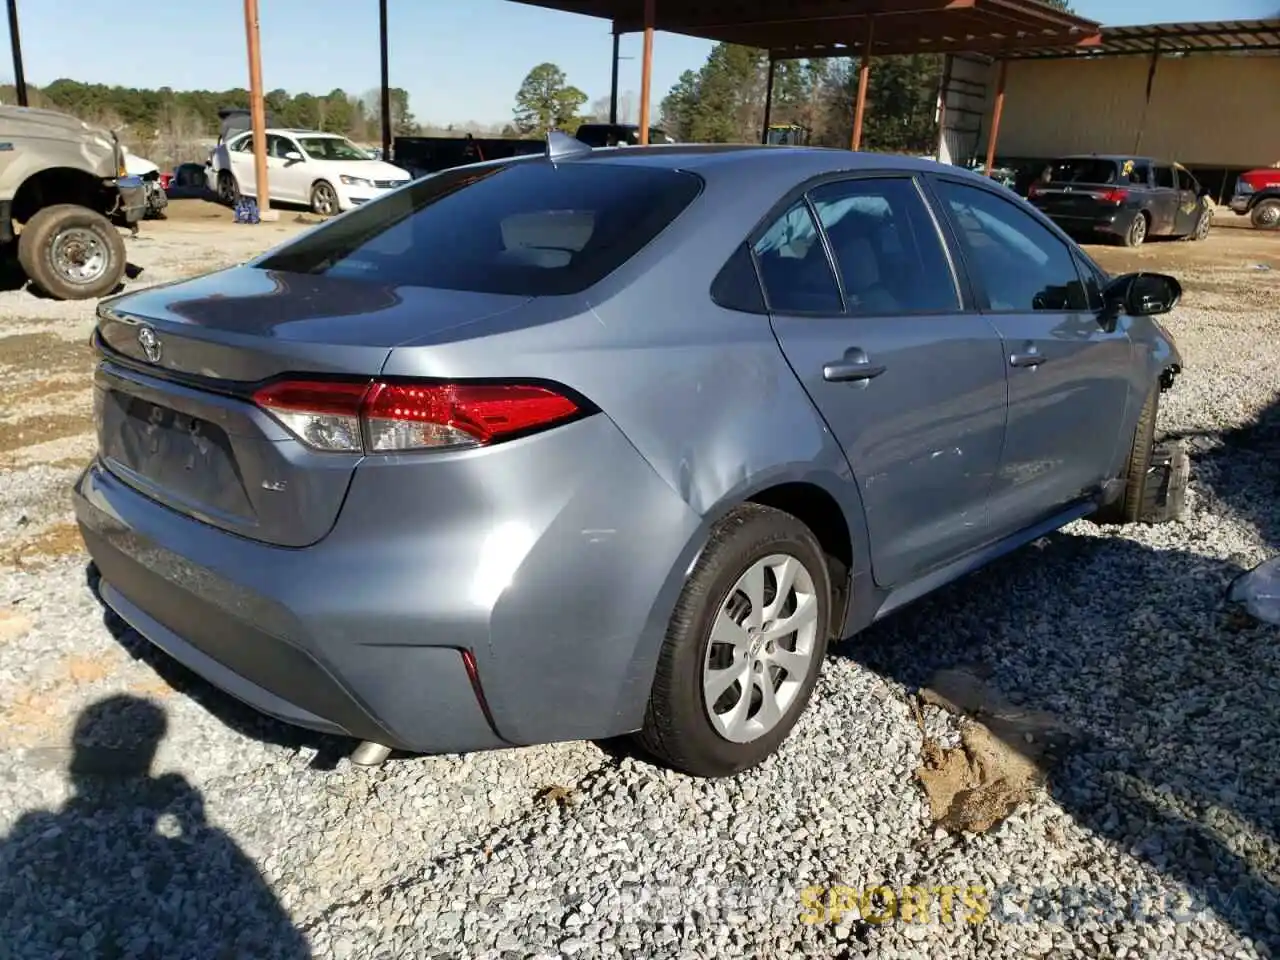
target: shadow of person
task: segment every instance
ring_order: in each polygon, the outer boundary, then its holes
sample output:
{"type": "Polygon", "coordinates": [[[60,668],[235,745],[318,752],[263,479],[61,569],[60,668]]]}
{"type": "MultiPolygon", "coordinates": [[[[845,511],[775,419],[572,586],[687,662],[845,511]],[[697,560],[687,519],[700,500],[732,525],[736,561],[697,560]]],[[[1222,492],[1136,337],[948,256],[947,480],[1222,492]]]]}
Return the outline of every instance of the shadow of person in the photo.
{"type": "Polygon", "coordinates": [[[167,726],[164,711],[152,701],[120,694],[90,706],[78,718],[72,738],[69,774],[74,793],[60,810],[24,813],[0,846],[0,938],[6,956],[43,957],[64,956],[154,958],[310,958],[310,948],[251,861],[226,834],[207,823],[201,794],[179,773],[151,776],[151,765],[167,726]]]}

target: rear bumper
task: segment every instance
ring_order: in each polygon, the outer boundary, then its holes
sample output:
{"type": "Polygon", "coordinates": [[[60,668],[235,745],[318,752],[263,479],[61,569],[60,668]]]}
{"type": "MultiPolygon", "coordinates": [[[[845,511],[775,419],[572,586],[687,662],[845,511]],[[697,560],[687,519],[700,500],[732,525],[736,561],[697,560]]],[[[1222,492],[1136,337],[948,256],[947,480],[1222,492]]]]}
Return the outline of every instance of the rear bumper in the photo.
{"type": "Polygon", "coordinates": [[[1066,232],[1083,234],[1088,233],[1121,236],[1133,217],[1133,211],[1122,210],[1098,216],[1078,217],[1053,214],[1045,214],[1066,232]]]}
{"type": "Polygon", "coordinates": [[[304,727],[344,734],[419,753],[467,752],[521,744],[615,736],[639,728],[665,627],[702,531],[701,521],[601,414],[444,465],[437,458],[361,464],[333,531],[315,546],[291,550],[248,540],[172,511],[128,486],[97,461],[80,476],[74,492],[76,515],[88,549],[101,574],[103,599],[141,635],[214,684],[262,712],[304,727]],[[463,652],[476,664],[474,685],[463,652]]]}
{"type": "MultiPolygon", "coordinates": [[[[77,518],[88,549],[101,575],[101,597],[123,620],[154,645],[219,688],[268,715],[307,728],[370,740],[403,749],[443,752],[478,750],[506,745],[489,724],[468,677],[460,650],[444,647],[375,648],[362,668],[353,672],[329,661],[315,646],[299,616],[260,589],[270,582],[264,578],[256,589],[233,580],[214,567],[195,564],[142,533],[122,515],[150,504],[95,462],[82,476],[74,491],[77,518]],[[394,714],[407,697],[430,706],[431,724],[403,724],[394,714]]],[[[270,548],[262,547],[258,563],[270,563],[270,548]]],[[[164,525],[173,528],[179,516],[172,513],[164,525]]]]}

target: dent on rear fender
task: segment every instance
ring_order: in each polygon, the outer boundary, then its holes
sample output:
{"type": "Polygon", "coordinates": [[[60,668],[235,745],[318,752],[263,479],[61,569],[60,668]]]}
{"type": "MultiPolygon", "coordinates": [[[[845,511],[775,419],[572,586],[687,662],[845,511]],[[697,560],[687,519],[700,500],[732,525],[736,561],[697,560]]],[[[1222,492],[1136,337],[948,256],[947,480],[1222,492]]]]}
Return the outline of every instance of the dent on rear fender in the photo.
{"type": "Polygon", "coordinates": [[[490,650],[479,672],[499,730],[507,739],[523,743],[611,736],[635,730],[640,723],[662,639],[682,581],[679,570],[702,522],[611,425],[608,431],[595,431],[594,457],[543,529],[533,531],[514,521],[494,527],[488,552],[493,555],[494,592],[489,620],[490,650]]]}

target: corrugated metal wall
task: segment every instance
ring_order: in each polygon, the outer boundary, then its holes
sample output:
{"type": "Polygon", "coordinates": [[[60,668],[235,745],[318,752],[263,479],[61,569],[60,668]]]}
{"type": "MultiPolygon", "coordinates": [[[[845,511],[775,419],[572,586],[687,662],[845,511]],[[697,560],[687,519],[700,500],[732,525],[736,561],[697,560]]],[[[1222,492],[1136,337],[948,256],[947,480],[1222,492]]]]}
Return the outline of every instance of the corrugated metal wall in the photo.
{"type": "MultiPolygon", "coordinates": [[[[1013,61],[1009,65],[998,149],[1001,156],[1039,158],[1079,152],[1138,153],[1176,160],[1188,166],[1243,168],[1274,165],[1280,158],[1280,57],[1200,55],[1159,58],[1148,105],[1146,95],[1150,56],[1104,57],[1092,60],[1013,61]]],[[[989,111],[983,122],[983,145],[990,120],[989,111]]],[[[989,73],[990,90],[995,88],[994,66],[989,73]]]]}

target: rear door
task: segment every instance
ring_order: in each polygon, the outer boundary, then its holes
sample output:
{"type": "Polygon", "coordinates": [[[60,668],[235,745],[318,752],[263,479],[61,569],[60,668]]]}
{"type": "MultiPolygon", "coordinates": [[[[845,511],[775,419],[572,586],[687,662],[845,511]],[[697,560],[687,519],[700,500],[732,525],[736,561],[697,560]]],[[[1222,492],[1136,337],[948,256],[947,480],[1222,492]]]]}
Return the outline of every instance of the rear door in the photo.
{"type": "Polygon", "coordinates": [[[1123,319],[1114,331],[1105,330],[1090,307],[1088,291],[1080,276],[1071,247],[1025,208],[982,186],[941,176],[935,183],[962,249],[979,300],[1002,337],[1008,372],[1008,421],[1002,459],[991,503],[993,525],[998,536],[1024,529],[1098,489],[1110,478],[1129,392],[1132,348],[1123,319]]]}
{"type": "Polygon", "coordinates": [[[1176,230],[1177,216],[1180,199],[1175,172],[1172,164],[1156,163],[1153,167],[1154,181],[1148,211],[1152,218],[1150,233],[1154,235],[1169,235],[1176,230]]]}
{"type": "Polygon", "coordinates": [[[778,340],[788,360],[850,460],[865,509],[875,581],[886,587],[905,582],[988,541],[987,499],[999,461],[1004,430],[1006,390],[1002,347],[994,328],[979,312],[963,307],[957,278],[934,218],[917,182],[910,176],[873,175],[825,182],[799,198],[755,238],[754,251],[778,340]]]}

